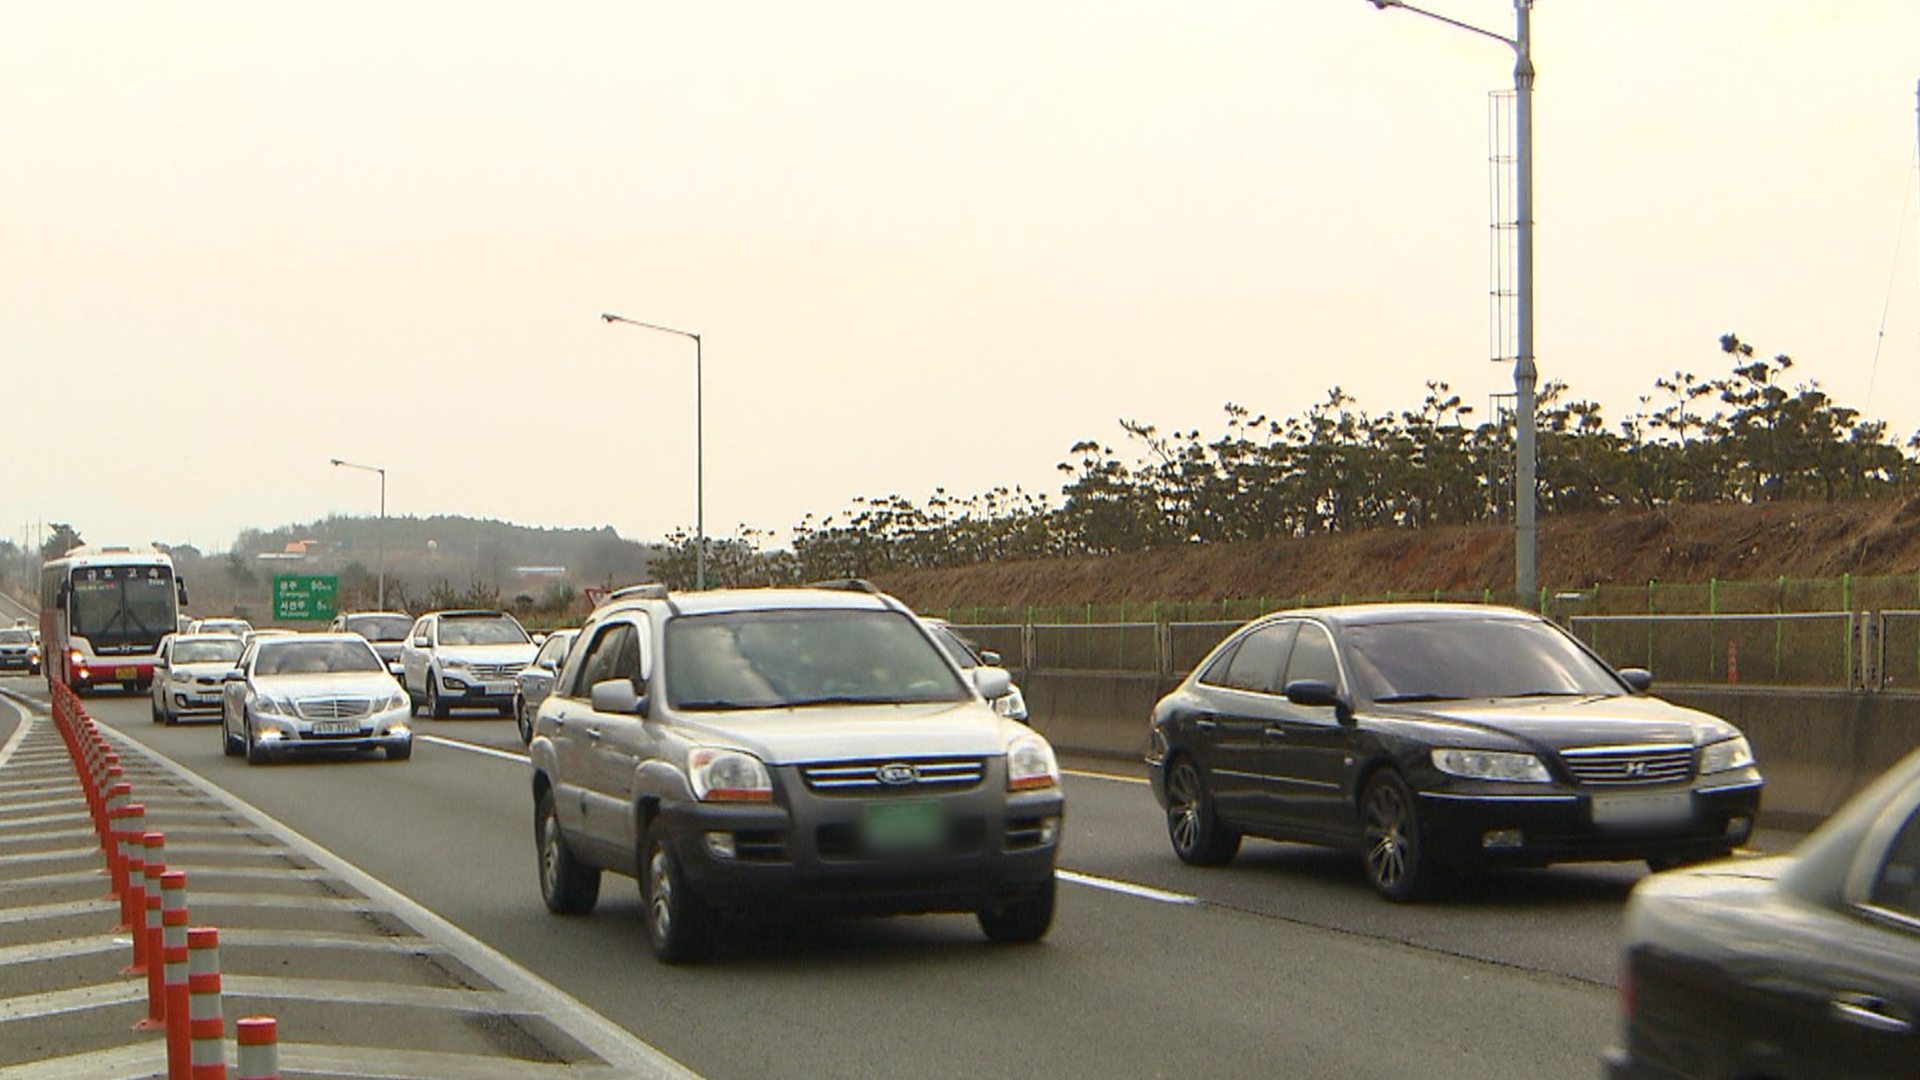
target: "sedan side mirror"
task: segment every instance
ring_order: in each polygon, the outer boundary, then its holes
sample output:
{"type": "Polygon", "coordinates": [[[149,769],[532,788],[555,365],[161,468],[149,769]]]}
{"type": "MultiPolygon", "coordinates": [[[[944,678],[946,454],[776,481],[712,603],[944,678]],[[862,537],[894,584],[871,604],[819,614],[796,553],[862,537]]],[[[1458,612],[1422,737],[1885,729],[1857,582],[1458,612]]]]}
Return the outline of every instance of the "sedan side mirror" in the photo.
{"type": "Polygon", "coordinates": [[[426,648],[430,647],[430,641],[425,637],[417,637],[412,640],[411,645],[415,648],[426,648]]]}
{"type": "Polygon", "coordinates": [[[1642,668],[1625,668],[1618,671],[1620,677],[1634,693],[1647,693],[1653,682],[1653,675],[1649,670],[1642,668]]]}
{"type": "Polygon", "coordinates": [[[244,681],[245,677],[245,671],[240,668],[234,668],[227,671],[224,676],[224,682],[235,682],[244,681]]]}
{"type": "Polygon", "coordinates": [[[648,711],[646,697],[637,692],[630,679],[611,679],[596,683],[590,688],[590,705],[595,712],[646,716],[648,711]]]}
{"type": "Polygon", "coordinates": [[[1340,694],[1336,687],[1326,681],[1303,679],[1289,682],[1285,688],[1285,695],[1292,704],[1309,707],[1330,707],[1335,710],[1336,718],[1342,723],[1350,722],[1353,717],[1351,706],[1340,694]]]}

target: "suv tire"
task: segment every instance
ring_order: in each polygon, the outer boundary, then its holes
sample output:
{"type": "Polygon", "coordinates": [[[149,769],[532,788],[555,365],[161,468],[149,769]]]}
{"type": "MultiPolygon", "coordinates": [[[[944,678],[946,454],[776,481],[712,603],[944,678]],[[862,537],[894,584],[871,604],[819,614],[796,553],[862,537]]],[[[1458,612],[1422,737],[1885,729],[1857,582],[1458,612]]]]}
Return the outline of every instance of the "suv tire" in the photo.
{"type": "Polygon", "coordinates": [[[433,719],[447,719],[449,715],[449,708],[440,695],[437,689],[437,676],[430,671],[430,678],[426,693],[426,711],[433,719]]]}
{"type": "Polygon", "coordinates": [[[536,848],[541,891],[546,906],[552,913],[567,915],[589,913],[596,904],[601,881],[601,870],[578,861],[567,844],[557,819],[554,797],[550,788],[542,791],[536,803],[536,848]]]}
{"type": "Polygon", "coordinates": [[[1056,881],[1050,877],[1042,888],[1004,898],[998,903],[977,913],[979,924],[988,939],[997,944],[1026,944],[1036,942],[1046,934],[1052,922],[1055,905],[1056,881]]]}
{"type": "Polygon", "coordinates": [[[648,827],[641,846],[640,888],[649,941],[657,957],[667,964],[696,963],[711,956],[717,944],[718,932],[717,920],[686,882],[678,860],[668,845],[657,822],[648,827]]]}

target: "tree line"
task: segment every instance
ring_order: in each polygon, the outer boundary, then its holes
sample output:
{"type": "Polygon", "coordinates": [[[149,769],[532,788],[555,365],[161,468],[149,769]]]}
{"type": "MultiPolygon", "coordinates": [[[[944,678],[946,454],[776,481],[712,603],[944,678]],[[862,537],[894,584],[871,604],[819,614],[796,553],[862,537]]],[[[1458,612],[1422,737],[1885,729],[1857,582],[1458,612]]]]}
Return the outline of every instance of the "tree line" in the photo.
{"type": "MultiPolygon", "coordinates": [[[[1511,415],[1482,418],[1443,382],[1429,382],[1420,408],[1372,414],[1338,386],[1303,414],[1275,419],[1230,402],[1222,432],[1164,431],[1149,423],[1121,420],[1124,452],[1096,438],[1071,446],[1058,499],[1014,487],[961,497],[940,489],[921,501],[895,494],[855,498],[850,509],[796,524],[790,550],[769,550],[769,534],[743,527],[733,537],[708,539],[708,581],[719,584],[765,584],[1058,556],[1101,556],[1173,544],[1230,542],[1390,528],[1418,528],[1511,520],[1514,434],[1511,415]]],[[[1920,434],[1899,445],[1889,441],[1886,426],[1832,400],[1814,381],[1790,385],[1794,360],[1784,353],[1767,357],[1731,332],[1719,338],[1719,356],[1731,369],[1710,378],[1682,370],[1661,378],[1626,419],[1609,424],[1598,403],[1574,398],[1564,381],[1542,386],[1537,410],[1538,496],[1541,514],[1652,508],[1683,503],[1850,499],[1911,492],[1920,473],[1920,434]]],[[[672,535],[653,569],[670,584],[690,586],[694,576],[694,539],[684,531],[672,535]]]]}

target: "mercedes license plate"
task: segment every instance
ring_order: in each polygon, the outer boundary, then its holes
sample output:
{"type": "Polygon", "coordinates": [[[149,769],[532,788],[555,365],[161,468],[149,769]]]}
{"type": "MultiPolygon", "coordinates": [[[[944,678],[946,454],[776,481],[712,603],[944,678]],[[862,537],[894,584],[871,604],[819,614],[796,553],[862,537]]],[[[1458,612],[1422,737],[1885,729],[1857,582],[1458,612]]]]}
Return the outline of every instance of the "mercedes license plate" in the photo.
{"type": "Polygon", "coordinates": [[[323,721],[312,724],[313,734],[322,735],[353,734],[359,730],[359,723],[352,721],[323,721]]]}
{"type": "Polygon", "coordinates": [[[1691,791],[1672,792],[1596,795],[1592,797],[1592,819],[1595,825],[1629,826],[1652,826],[1688,823],[1694,818],[1691,791]]]}
{"type": "Polygon", "coordinates": [[[868,848],[876,852],[891,853],[925,851],[939,848],[944,840],[945,824],[940,804],[937,800],[899,800],[867,803],[864,809],[864,836],[868,848]]]}

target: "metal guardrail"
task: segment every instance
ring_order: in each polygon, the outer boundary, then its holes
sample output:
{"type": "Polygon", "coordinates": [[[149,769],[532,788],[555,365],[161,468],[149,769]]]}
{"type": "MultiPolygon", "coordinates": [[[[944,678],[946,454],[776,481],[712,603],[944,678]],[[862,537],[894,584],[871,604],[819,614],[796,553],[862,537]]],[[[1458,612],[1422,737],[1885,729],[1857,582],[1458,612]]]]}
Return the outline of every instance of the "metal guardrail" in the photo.
{"type": "MultiPolygon", "coordinates": [[[[1564,619],[1569,630],[1616,667],[1645,667],[1665,682],[1839,688],[1871,691],[1920,688],[1920,609],[1887,609],[1861,612],[1833,611],[1817,612],[1570,615],[1564,619]]],[[[1223,638],[1246,622],[1219,620],[1188,622],[1122,622],[1059,624],[955,624],[955,628],[1001,656],[1007,666],[1030,672],[1106,672],[1179,677],[1193,669],[1223,638]]]]}

